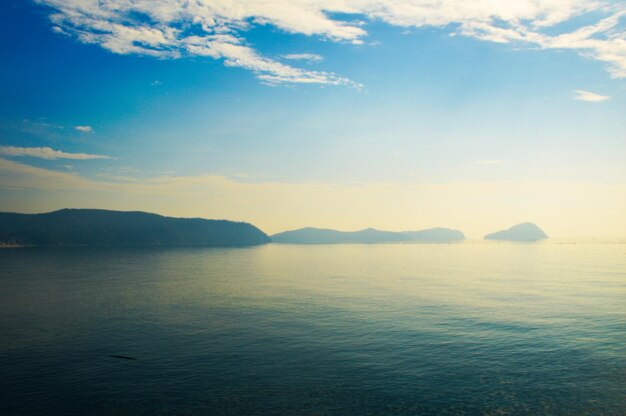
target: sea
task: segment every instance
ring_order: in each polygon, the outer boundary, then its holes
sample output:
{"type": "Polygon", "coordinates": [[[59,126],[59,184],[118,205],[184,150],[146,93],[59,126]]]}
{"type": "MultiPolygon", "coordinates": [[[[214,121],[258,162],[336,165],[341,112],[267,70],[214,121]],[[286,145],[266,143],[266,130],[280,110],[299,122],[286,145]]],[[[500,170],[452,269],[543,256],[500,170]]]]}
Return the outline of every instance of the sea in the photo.
{"type": "Polygon", "coordinates": [[[0,416],[11,415],[587,415],[626,415],[626,240],[551,240],[535,243],[472,241],[452,244],[270,245],[245,248],[0,248],[0,416]]]}

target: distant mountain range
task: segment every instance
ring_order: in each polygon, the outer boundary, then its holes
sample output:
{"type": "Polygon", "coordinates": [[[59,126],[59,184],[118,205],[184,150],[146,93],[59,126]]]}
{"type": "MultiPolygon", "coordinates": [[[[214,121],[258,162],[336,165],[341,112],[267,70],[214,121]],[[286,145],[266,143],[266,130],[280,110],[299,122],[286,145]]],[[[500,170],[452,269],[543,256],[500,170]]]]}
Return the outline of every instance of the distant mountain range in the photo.
{"type": "Polygon", "coordinates": [[[360,231],[348,232],[329,229],[323,229],[308,227],[301,229],[283,232],[271,236],[272,242],[286,244],[329,244],[352,243],[367,243],[371,244],[378,243],[405,242],[447,242],[462,241],[466,238],[461,231],[444,228],[435,228],[426,230],[416,231],[397,232],[377,230],[372,228],[368,228],[360,231]]]}
{"type": "Polygon", "coordinates": [[[526,222],[510,227],[509,229],[500,231],[486,235],[484,238],[488,240],[500,240],[513,241],[528,242],[542,240],[548,238],[545,232],[536,225],[532,223],[526,222]]]}
{"type": "Polygon", "coordinates": [[[126,212],[91,209],[63,209],[58,211],[41,214],[0,213],[0,241],[6,245],[67,246],[87,245],[92,246],[246,246],[270,243],[269,237],[252,224],[222,220],[209,220],[197,218],[172,218],[144,212],[126,212]]]}
{"type": "MultiPolygon", "coordinates": [[[[465,237],[461,231],[445,228],[437,228],[415,231],[393,232],[371,228],[350,232],[309,227],[275,234],[270,238],[258,228],[248,223],[223,220],[210,220],[198,218],[174,218],[143,212],[128,212],[92,209],[63,209],[55,212],[38,214],[0,213],[0,246],[30,245],[35,246],[240,246],[260,245],[272,242],[286,244],[326,244],[359,243],[371,244],[382,243],[411,242],[446,243],[464,241],[465,237]]],[[[486,235],[486,240],[538,241],[549,237],[533,223],[522,223],[505,230],[486,235]]]]}

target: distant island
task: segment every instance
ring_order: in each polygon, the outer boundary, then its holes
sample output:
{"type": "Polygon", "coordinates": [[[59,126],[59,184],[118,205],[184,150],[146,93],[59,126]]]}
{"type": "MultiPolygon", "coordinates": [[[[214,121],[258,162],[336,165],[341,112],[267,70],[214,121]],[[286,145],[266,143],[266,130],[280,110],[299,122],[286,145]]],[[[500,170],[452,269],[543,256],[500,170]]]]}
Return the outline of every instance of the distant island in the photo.
{"type": "Polygon", "coordinates": [[[536,225],[532,223],[526,222],[510,227],[509,229],[503,230],[486,235],[483,239],[490,240],[518,241],[521,242],[529,242],[542,240],[548,238],[545,232],[536,225]]]}
{"type": "Polygon", "coordinates": [[[38,214],[0,213],[0,243],[5,246],[139,246],[249,246],[269,243],[270,239],[266,234],[251,224],[224,220],[210,220],[198,218],[172,218],[144,212],[128,212],[93,209],[64,209],[54,212],[38,214]]]}
{"type": "Polygon", "coordinates": [[[444,228],[435,228],[426,230],[399,232],[385,231],[369,228],[360,231],[348,232],[329,229],[323,229],[308,227],[301,229],[283,232],[271,236],[272,242],[286,244],[326,244],[359,243],[367,244],[401,242],[434,242],[443,243],[461,241],[465,240],[465,236],[461,231],[444,228]]]}

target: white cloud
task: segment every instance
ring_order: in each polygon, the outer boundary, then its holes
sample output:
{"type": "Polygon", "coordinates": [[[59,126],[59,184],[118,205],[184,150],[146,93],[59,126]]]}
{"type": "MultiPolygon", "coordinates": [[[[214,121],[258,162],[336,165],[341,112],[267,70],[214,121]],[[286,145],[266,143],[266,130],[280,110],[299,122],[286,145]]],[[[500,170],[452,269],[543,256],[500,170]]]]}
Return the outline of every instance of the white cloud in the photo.
{"type": "Polygon", "coordinates": [[[110,156],[79,153],[69,153],[60,151],[47,147],[24,147],[0,146],[0,155],[4,156],[19,157],[32,157],[46,159],[50,160],[55,159],[71,159],[78,160],[101,159],[110,159],[110,156]]]}
{"type": "Polygon", "coordinates": [[[366,22],[379,21],[406,29],[426,27],[445,28],[452,33],[492,42],[512,43],[545,49],[571,49],[588,58],[604,62],[613,78],[626,78],[626,2],[605,0],[511,0],[505,1],[483,0],[466,1],[452,0],[291,0],[260,1],[239,0],[36,0],[54,9],[51,19],[54,26],[86,43],[93,43],[118,54],[140,54],[168,58],[187,56],[204,56],[224,60],[226,65],[241,67],[252,71],[261,79],[270,83],[311,83],[359,86],[349,80],[328,72],[309,71],[286,65],[260,55],[245,39],[246,31],[255,26],[270,25],[285,32],[318,37],[329,41],[362,44],[367,36],[366,22]],[[563,29],[575,25],[576,29],[563,29]],[[582,25],[575,22],[589,22],[582,25]]]}
{"type": "Polygon", "coordinates": [[[591,102],[600,102],[605,101],[610,99],[611,97],[603,95],[598,94],[593,92],[582,90],[575,90],[576,95],[573,99],[582,101],[591,102]]]}
{"type": "Polygon", "coordinates": [[[292,60],[302,60],[310,62],[320,62],[324,59],[321,55],[310,53],[300,53],[298,54],[286,54],[281,56],[285,59],[292,60]]]}
{"type": "Polygon", "coordinates": [[[211,57],[217,59],[223,59],[226,66],[240,67],[255,72],[259,79],[269,84],[290,83],[308,83],[338,85],[348,85],[357,88],[362,86],[347,79],[328,72],[308,71],[283,64],[260,55],[252,48],[233,42],[230,36],[219,36],[219,40],[214,40],[212,36],[199,37],[193,36],[184,39],[187,50],[194,55],[211,57]]]}
{"type": "Polygon", "coordinates": [[[77,125],[76,127],[75,125],[75,130],[76,130],[83,133],[91,133],[93,132],[93,128],[90,126],[84,125],[86,126],[77,125]]]}

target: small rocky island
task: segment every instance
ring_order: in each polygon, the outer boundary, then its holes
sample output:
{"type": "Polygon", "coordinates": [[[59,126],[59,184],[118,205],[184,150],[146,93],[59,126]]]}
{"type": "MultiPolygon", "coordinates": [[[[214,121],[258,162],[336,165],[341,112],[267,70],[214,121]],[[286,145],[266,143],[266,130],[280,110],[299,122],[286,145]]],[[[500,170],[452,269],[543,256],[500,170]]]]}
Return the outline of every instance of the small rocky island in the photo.
{"type": "Polygon", "coordinates": [[[517,241],[522,242],[529,242],[542,240],[548,238],[545,232],[536,225],[529,222],[513,225],[508,229],[492,233],[485,236],[484,239],[489,240],[517,241]]]}
{"type": "Polygon", "coordinates": [[[192,246],[249,246],[270,243],[269,237],[256,227],[248,223],[223,220],[211,220],[199,218],[173,218],[145,212],[128,212],[93,209],[64,209],[54,212],[38,214],[0,213],[0,241],[7,246],[192,246]]]}

